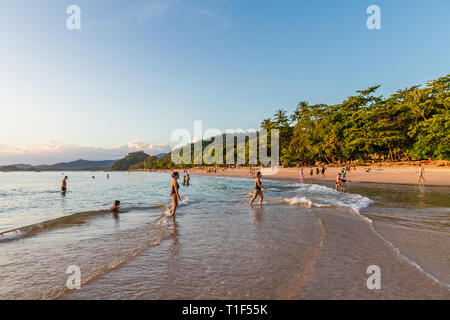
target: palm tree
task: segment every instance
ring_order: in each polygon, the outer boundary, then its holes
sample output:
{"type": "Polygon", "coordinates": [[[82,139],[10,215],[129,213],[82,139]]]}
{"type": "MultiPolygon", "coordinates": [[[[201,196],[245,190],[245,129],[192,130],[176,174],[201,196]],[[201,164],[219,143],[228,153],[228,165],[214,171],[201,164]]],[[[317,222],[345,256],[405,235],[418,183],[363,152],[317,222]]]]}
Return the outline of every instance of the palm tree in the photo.
{"type": "Polygon", "coordinates": [[[265,118],[261,124],[261,128],[268,130],[272,128],[273,124],[273,122],[269,119],[271,118],[267,118],[266,120],[265,118]]]}
{"type": "Polygon", "coordinates": [[[278,109],[274,115],[273,114],[274,120],[277,126],[284,126],[288,124],[288,119],[285,111],[281,109],[278,109]]]}
{"type": "Polygon", "coordinates": [[[296,109],[292,115],[291,116],[291,122],[294,123],[298,122],[301,118],[302,113],[306,110],[308,106],[308,102],[306,101],[303,101],[299,102],[296,109]]]}

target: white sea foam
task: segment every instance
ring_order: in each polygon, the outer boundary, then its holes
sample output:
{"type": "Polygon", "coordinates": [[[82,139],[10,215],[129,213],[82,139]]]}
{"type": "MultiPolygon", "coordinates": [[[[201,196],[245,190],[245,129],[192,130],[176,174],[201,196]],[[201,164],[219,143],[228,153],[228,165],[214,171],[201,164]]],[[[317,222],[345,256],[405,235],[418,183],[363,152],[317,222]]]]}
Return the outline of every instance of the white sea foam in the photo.
{"type": "Polygon", "coordinates": [[[301,204],[305,204],[309,207],[313,206],[312,205],[312,202],[306,198],[304,197],[292,197],[294,198],[286,199],[285,200],[285,201],[292,205],[301,204]]]}
{"type": "Polygon", "coordinates": [[[188,199],[190,198],[184,198],[180,201],[179,201],[178,205],[181,206],[186,206],[190,204],[192,202],[188,199]]]}
{"type": "Polygon", "coordinates": [[[331,188],[325,186],[319,185],[304,184],[294,191],[299,194],[298,195],[284,200],[291,205],[302,204],[307,204],[310,208],[311,206],[320,207],[344,207],[349,208],[358,213],[361,209],[366,207],[374,201],[366,197],[356,194],[345,193],[339,192],[331,188]]]}
{"type": "Polygon", "coordinates": [[[18,239],[24,236],[24,233],[19,230],[13,230],[15,231],[6,232],[2,234],[0,234],[0,242],[9,240],[18,239]]]}

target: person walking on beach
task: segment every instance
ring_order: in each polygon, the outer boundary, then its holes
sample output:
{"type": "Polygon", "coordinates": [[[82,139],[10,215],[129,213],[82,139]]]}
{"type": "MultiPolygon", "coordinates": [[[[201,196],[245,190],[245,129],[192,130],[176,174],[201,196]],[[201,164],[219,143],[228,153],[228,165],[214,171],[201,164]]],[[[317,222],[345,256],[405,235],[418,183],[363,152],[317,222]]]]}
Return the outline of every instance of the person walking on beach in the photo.
{"type": "Polygon", "coordinates": [[[62,179],[61,188],[61,193],[65,194],[67,191],[67,182],[68,176],[65,176],[63,180],[62,179]]]}
{"type": "Polygon", "coordinates": [[[180,177],[178,172],[173,172],[171,176],[172,176],[171,187],[172,206],[172,207],[169,211],[170,215],[175,215],[176,209],[178,205],[179,201],[181,201],[181,199],[179,193],[179,185],[177,181],[179,178],[180,177]]]}
{"type": "Polygon", "coordinates": [[[425,183],[424,174],[424,170],[425,172],[424,168],[420,162],[418,170],[419,179],[418,182],[419,183],[419,185],[422,180],[424,184],[425,183]]]}
{"type": "Polygon", "coordinates": [[[311,166],[310,171],[310,180],[312,180],[313,176],[313,169],[311,166]]]}
{"type": "Polygon", "coordinates": [[[321,170],[322,175],[324,176],[325,174],[325,167],[326,166],[322,165],[321,170]]]}
{"type": "Polygon", "coordinates": [[[266,191],[268,189],[263,186],[262,187],[261,178],[261,172],[257,172],[257,176],[255,180],[254,193],[249,203],[250,206],[258,196],[260,197],[259,204],[262,205],[263,197],[262,189],[263,189],[266,191]]]}

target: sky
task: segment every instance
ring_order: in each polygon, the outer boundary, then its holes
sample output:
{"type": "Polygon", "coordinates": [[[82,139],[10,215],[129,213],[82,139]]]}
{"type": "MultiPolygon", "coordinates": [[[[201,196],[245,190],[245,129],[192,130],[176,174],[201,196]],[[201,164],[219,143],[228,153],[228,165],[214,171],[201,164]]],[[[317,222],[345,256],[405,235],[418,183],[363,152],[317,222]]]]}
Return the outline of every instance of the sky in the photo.
{"type": "Polygon", "coordinates": [[[203,128],[232,129],[257,129],[262,121],[280,108],[292,112],[299,101],[306,100],[310,103],[337,103],[361,89],[380,84],[379,95],[387,96],[402,88],[422,83],[450,73],[450,0],[370,0],[311,1],[303,0],[256,1],[246,0],[95,0],[54,1],[0,0],[0,164],[21,163],[36,164],[75,160],[81,158],[92,160],[117,159],[134,150],[142,149],[149,153],[167,152],[176,142],[170,140],[174,129],[185,128],[192,132],[195,120],[203,121],[203,128]],[[381,12],[381,30],[369,30],[366,25],[368,5],[379,5],[381,12]],[[65,24],[70,15],[66,11],[71,4],[81,8],[81,30],[69,30],[65,24]]]}

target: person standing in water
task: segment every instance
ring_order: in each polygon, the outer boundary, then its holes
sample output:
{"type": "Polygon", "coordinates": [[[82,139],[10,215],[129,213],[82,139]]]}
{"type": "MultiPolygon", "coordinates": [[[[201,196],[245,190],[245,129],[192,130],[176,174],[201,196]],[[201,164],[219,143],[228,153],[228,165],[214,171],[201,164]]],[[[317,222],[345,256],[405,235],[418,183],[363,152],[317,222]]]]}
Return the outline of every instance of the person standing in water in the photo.
{"type": "Polygon", "coordinates": [[[342,189],[343,191],[343,189],[346,185],[347,180],[346,177],[346,173],[345,169],[342,169],[341,174],[342,189]]]}
{"type": "Polygon", "coordinates": [[[419,185],[422,180],[424,184],[425,183],[424,174],[424,170],[425,172],[424,168],[420,162],[418,170],[419,179],[418,182],[419,183],[419,185]]]}
{"type": "Polygon", "coordinates": [[[177,181],[179,178],[180,177],[178,172],[173,172],[171,176],[172,176],[171,187],[172,206],[172,207],[169,211],[170,214],[174,216],[179,202],[181,199],[179,193],[179,185],[177,181]]]}
{"type": "Polygon", "coordinates": [[[262,187],[261,178],[261,172],[257,172],[257,176],[255,180],[254,193],[249,203],[250,206],[258,196],[260,197],[259,204],[262,205],[263,197],[262,189],[263,189],[266,191],[268,189],[263,186],[262,187]]]}
{"type": "Polygon", "coordinates": [[[336,191],[340,191],[341,188],[342,190],[341,181],[341,173],[338,172],[336,179],[336,182],[335,187],[336,191]]]}
{"type": "Polygon", "coordinates": [[[63,180],[62,179],[61,188],[61,193],[65,194],[67,191],[67,182],[68,176],[65,176],[63,180]]]}
{"type": "Polygon", "coordinates": [[[186,179],[186,186],[189,186],[190,182],[190,178],[189,174],[187,174],[186,179]]]}
{"type": "Polygon", "coordinates": [[[300,183],[303,183],[304,179],[304,171],[303,173],[304,168],[302,167],[300,170],[300,183]]]}

